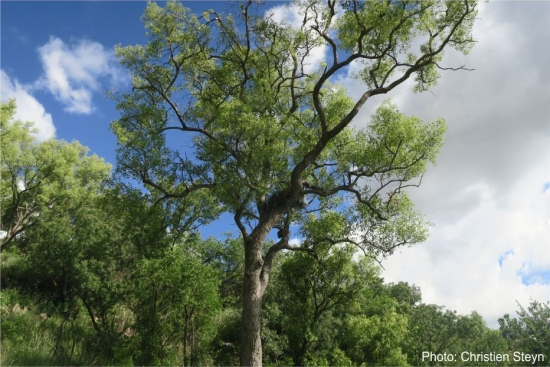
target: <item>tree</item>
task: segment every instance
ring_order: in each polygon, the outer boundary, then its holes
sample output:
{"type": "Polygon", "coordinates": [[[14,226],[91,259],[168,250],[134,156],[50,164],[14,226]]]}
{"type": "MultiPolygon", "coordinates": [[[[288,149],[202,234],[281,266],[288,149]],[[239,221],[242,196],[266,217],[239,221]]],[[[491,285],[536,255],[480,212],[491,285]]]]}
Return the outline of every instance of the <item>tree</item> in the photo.
{"type": "Polygon", "coordinates": [[[407,334],[407,317],[396,312],[394,308],[390,306],[385,309],[381,314],[368,317],[364,315],[351,316],[347,321],[345,340],[348,352],[355,365],[384,366],[400,366],[407,365],[407,357],[401,350],[400,345],[407,334]]]}
{"type": "MultiPolygon", "coordinates": [[[[364,258],[360,263],[352,260],[355,250],[351,245],[346,247],[318,248],[315,253],[299,253],[293,254],[286,259],[281,266],[280,272],[277,276],[279,290],[275,296],[279,299],[281,311],[285,316],[284,325],[289,341],[289,348],[294,359],[294,365],[304,365],[306,356],[312,347],[320,338],[319,332],[320,326],[328,314],[337,307],[348,308],[355,300],[357,295],[367,284],[368,279],[372,277],[377,271],[365,260],[371,260],[364,258]]],[[[326,332],[330,327],[322,324],[326,332]]]]}
{"type": "Polygon", "coordinates": [[[352,128],[352,121],[371,97],[389,92],[410,78],[415,78],[415,91],[424,91],[436,83],[444,50],[451,47],[466,54],[474,43],[470,34],[476,14],[476,0],[444,1],[388,1],[350,2],[306,0],[295,2],[304,21],[299,28],[277,23],[268,16],[261,16],[254,2],[241,3],[237,16],[225,16],[211,10],[197,16],[177,2],[167,2],[165,9],[152,2],[147,6],[143,19],[148,30],[149,42],[145,45],[119,47],[116,55],[133,76],[133,90],[115,95],[121,115],[112,125],[120,144],[118,156],[120,171],[167,198],[185,198],[207,190],[227,212],[231,213],[243,239],[244,258],[241,365],[259,367],[262,363],[261,334],[261,307],[274,257],[282,250],[309,251],[322,244],[349,243],[373,254],[390,254],[395,248],[423,241],[428,233],[426,223],[415,210],[404,189],[417,185],[428,164],[434,162],[446,127],[441,119],[426,125],[418,118],[405,116],[388,102],[378,109],[369,126],[361,130],[352,128]],[[358,101],[352,101],[335,81],[354,62],[363,68],[355,75],[366,86],[358,101]],[[307,66],[311,55],[321,47],[328,48],[328,60],[317,68],[307,66]],[[304,238],[300,245],[290,245],[291,235],[304,238]],[[266,247],[270,234],[279,239],[266,247]],[[420,48],[412,49],[413,40],[421,40],[420,48]]]}
{"type": "Polygon", "coordinates": [[[406,282],[401,282],[401,281],[396,284],[392,283],[387,285],[388,294],[398,302],[398,310],[404,313],[410,312],[411,308],[420,303],[422,299],[421,291],[419,287],[415,285],[410,285],[406,282]]]}
{"type": "MultiPolygon", "coordinates": [[[[104,206],[103,193],[91,192],[75,198],[71,202],[53,206],[50,210],[41,211],[37,221],[25,231],[25,239],[17,241],[25,260],[18,266],[21,273],[17,286],[24,293],[30,294],[44,301],[48,300],[55,306],[54,313],[62,318],[54,354],[63,353],[63,345],[68,339],[76,345],[75,338],[84,353],[79,357],[94,356],[104,361],[114,361],[115,351],[120,345],[123,331],[117,314],[120,310],[121,304],[127,295],[127,279],[122,253],[126,252],[124,237],[118,218],[113,216],[114,211],[104,206]],[[87,338],[78,337],[78,325],[86,325],[87,338]],[[72,334],[77,329],[76,338],[72,334]]],[[[71,358],[71,363],[81,363],[76,360],[71,358]]]]}
{"type": "MultiPolygon", "coordinates": [[[[470,315],[459,315],[456,311],[446,310],[441,306],[423,303],[413,307],[409,312],[409,333],[404,348],[408,355],[410,364],[417,366],[430,366],[441,365],[441,361],[430,358],[425,358],[422,353],[428,351],[436,355],[441,355],[445,353],[458,355],[465,351],[473,351],[478,350],[479,344],[486,342],[491,343],[490,337],[486,334],[487,328],[481,316],[474,312],[470,315]],[[485,336],[490,339],[484,340],[485,336]]],[[[461,358],[455,358],[456,364],[461,365],[461,358]]],[[[502,351],[497,349],[490,349],[496,353],[502,351]]],[[[499,345],[494,343],[495,347],[499,345]]]]}
{"type": "Polygon", "coordinates": [[[182,362],[183,366],[202,364],[198,354],[201,344],[208,342],[213,327],[214,317],[219,308],[218,289],[218,279],[215,271],[201,263],[199,256],[180,244],[165,253],[162,257],[154,259],[144,259],[137,263],[133,276],[136,291],[132,307],[136,316],[136,328],[140,339],[139,350],[136,362],[141,365],[166,364],[165,356],[168,349],[176,347],[182,349],[183,361],[170,361],[174,363],[182,362]]]}
{"type": "Polygon", "coordinates": [[[0,230],[5,233],[0,242],[0,251],[4,251],[8,247],[29,228],[40,220],[39,216],[57,206],[73,205],[83,197],[96,193],[101,183],[109,177],[111,167],[96,155],[88,156],[88,149],[77,142],[68,143],[61,140],[51,139],[40,143],[34,142],[32,123],[13,120],[16,106],[15,101],[11,101],[1,105],[1,123],[0,144],[2,148],[2,156],[0,169],[1,215],[0,230]]]}
{"type": "Polygon", "coordinates": [[[410,287],[405,283],[385,285],[382,279],[376,271],[374,276],[367,281],[363,280],[365,286],[353,302],[352,307],[347,307],[339,316],[343,321],[343,327],[339,334],[340,348],[351,360],[353,365],[357,366],[362,365],[374,366],[385,365],[390,365],[394,366],[407,365],[407,355],[402,349],[402,345],[409,333],[408,314],[400,311],[407,310],[411,302],[415,302],[420,296],[418,288],[410,287]]]}
{"type": "MultiPolygon", "coordinates": [[[[53,348],[54,357],[62,356],[74,364],[76,341],[81,330],[75,326],[82,301],[86,307],[98,339],[107,340],[114,332],[104,321],[118,300],[120,282],[105,280],[115,272],[111,245],[119,234],[100,204],[101,191],[110,175],[111,167],[96,155],[88,155],[88,149],[75,141],[70,143],[55,139],[40,142],[34,141],[32,122],[24,123],[13,119],[16,105],[14,100],[2,105],[1,145],[2,153],[0,189],[2,193],[1,204],[1,228],[4,235],[1,241],[2,257],[11,263],[2,276],[2,287],[16,288],[22,295],[38,299],[43,304],[51,304],[62,317],[53,348]],[[101,317],[103,322],[99,324],[95,322],[94,317],[101,317]]],[[[104,350],[113,343],[102,344],[104,350]]]]}
{"type": "MultiPolygon", "coordinates": [[[[508,313],[498,320],[502,336],[511,342],[516,350],[533,355],[543,355],[550,359],[550,302],[540,302],[533,299],[526,309],[519,304],[518,318],[511,318],[508,313]]],[[[549,361],[539,360],[534,361],[534,365],[549,365],[549,361]]]]}
{"type": "Polygon", "coordinates": [[[489,352],[495,355],[503,355],[509,353],[506,341],[501,335],[499,330],[489,329],[482,317],[477,312],[473,312],[465,317],[462,326],[462,335],[459,341],[448,353],[453,353],[460,357],[453,364],[458,366],[462,365],[466,362],[472,366],[504,366],[509,365],[508,361],[489,360],[484,360],[481,358],[473,358],[472,355],[477,355],[489,352]],[[467,351],[466,355],[462,354],[467,351]]]}
{"type": "Polygon", "coordinates": [[[410,318],[410,335],[408,339],[408,347],[410,363],[414,365],[435,365],[433,361],[424,361],[422,358],[422,351],[430,351],[436,354],[441,354],[456,343],[460,337],[458,322],[459,315],[454,311],[446,310],[441,306],[433,305],[421,304],[414,308],[410,318]]]}

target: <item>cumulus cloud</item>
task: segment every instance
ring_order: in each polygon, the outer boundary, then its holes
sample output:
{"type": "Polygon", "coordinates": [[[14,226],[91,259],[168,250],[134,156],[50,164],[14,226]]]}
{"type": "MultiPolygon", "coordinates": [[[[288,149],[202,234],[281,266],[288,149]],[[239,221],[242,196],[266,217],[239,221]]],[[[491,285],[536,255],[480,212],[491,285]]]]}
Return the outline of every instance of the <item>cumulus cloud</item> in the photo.
{"type": "MultiPolygon", "coordinates": [[[[550,193],[542,193],[536,187],[546,173],[541,169],[526,174],[506,196],[506,206],[489,184],[476,184],[471,191],[477,194],[478,201],[462,213],[453,221],[445,221],[428,212],[428,216],[436,224],[432,230],[430,239],[424,244],[403,250],[385,261],[385,277],[390,281],[405,280],[420,285],[426,302],[441,304],[465,314],[475,310],[481,313],[493,328],[497,326],[496,320],[505,313],[512,313],[516,308],[516,300],[525,305],[532,298],[544,301],[550,299],[550,281],[544,271],[550,268],[550,253],[547,249],[550,232],[548,221],[550,214],[550,193]]],[[[444,205],[449,202],[443,198],[434,198],[444,205]]],[[[550,153],[542,158],[550,159],[550,153]]]]}
{"type": "Polygon", "coordinates": [[[34,126],[38,131],[35,138],[39,141],[43,141],[55,136],[55,127],[52,120],[52,116],[46,112],[44,106],[30,93],[31,87],[20,84],[18,80],[14,79],[12,80],[4,70],[0,70],[0,85],[1,89],[0,94],[2,102],[6,102],[11,99],[15,99],[17,106],[16,112],[14,118],[26,122],[34,122],[34,126]]]}
{"type": "MultiPolygon", "coordinates": [[[[550,183],[550,87],[550,75],[546,71],[550,58],[550,52],[542,47],[550,37],[550,29],[542,25],[550,23],[550,3],[536,2],[483,2],[473,36],[478,42],[468,57],[449,50],[443,62],[445,66],[465,66],[477,69],[472,72],[444,72],[439,84],[431,93],[413,94],[411,81],[389,94],[369,101],[355,122],[361,126],[368,123],[370,115],[383,100],[390,97],[404,113],[420,116],[427,122],[441,116],[446,119],[449,129],[436,166],[429,169],[420,188],[410,191],[411,197],[430,222],[435,224],[426,243],[402,250],[384,261],[384,276],[389,282],[405,281],[420,285],[425,302],[440,304],[463,313],[478,311],[492,327],[498,326],[496,320],[505,313],[513,313],[517,309],[516,300],[526,306],[531,298],[541,301],[550,301],[550,183]]],[[[365,87],[349,76],[360,66],[351,65],[348,75],[339,80],[356,100],[365,87]]]]}
{"type": "Polygon", "coordinates": [[[105,49],[100,43],[88,40],[81,40],[74,44],[70,45],[65,44],[61,39],[51,36],[49,41],[38,49],[44,72],[43,76],[35,83],[36,87],[45,89],[54,95],[57,100],[64,104],[66,112],[81,114],[91,114],[94,109],[92,101],[93,93],[99,91],[101,86],[100,79],[107,78],[113,83],[119,82],[125,78],[118,65],[112,51],[105,49]]]}

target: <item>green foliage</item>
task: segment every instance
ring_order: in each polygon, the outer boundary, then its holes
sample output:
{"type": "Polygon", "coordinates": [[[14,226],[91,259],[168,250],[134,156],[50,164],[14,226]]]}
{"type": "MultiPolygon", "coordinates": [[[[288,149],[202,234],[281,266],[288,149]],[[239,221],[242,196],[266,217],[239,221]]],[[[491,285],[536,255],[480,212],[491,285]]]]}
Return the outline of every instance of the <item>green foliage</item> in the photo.
{"type": "Polygon", "coordinates": [[[208,196],[197,195],[187,200],[165,200],[161,203],[155,195],[148,195],[117,182],[106,183],[111,168],[96,156],[86,156],[87,150],[76,142],[68,143],[54,139],[41,143],[34,142],[31,135],[31,125],[12,120],[15,102],[2,106],[2,165],[2,189],[11,194],[2,198],[2,228],[7,234],[3,239],[2,268],[3,301],[11,302],[5,294],[20,295],[28,300],[24,315],[9,313],[10,306],[3,306],[2,328],[7,341],[2,345],[5,363],[40,364],[87,364],[133,364],[132,360],[152,357],[150,364],[168,361],[186,364],[211,363],[206,351],[215,332],[213,320],[220,306],[218,298],[219,274],[212,267],[204,265],[207,242],[202,242],[195,232],[196,226],[209,221],[216,213],[208,196]],[[31,354],[32,342],[35,338],[43,340],[31,354]],[[153,310],[146,302],[156,297],[153,310]],[[24,337],[26,327],[32,336],[28,341],[24,337]],[[36,309],[32,316],[27,309],[36,309]],[[134,352],[141,344],[141,353],[134,352]]]}
{"type": "MultiPolygon", "coordinates": [[[[390,297],[378,275],[379,271],[369,258],[352,259],[355,251],[348,246],[320,249],[313,255],[305,253],[288,253],[274,272],[273,284],[266,294],[263,311],[264,322],[262,332],[262,341],[270,352],[264,354],[264,363],[283,366],[284,356],[292,355],[294,365],[406,365],[406,356],[400,347],[408,331],[407,316],[397,313],[394,308],[400,303],[390,297]],[[273,353],[274,345],[283,353],[273,353]]],[[[417,288],[411,287],[411,292],[418,292],[417,288]]]]}
{"type": "Polygon", "coordinates": [[[335,348],[332,352],[329,357],[331,366],[335,366],[350,367],[354,366],[353,362],[348,358],[344,352],[338,348],[335,348]]]}
{"type": "Polygon", "coordinates": [[[540,302],[536,300],[532,300],[526,310],[522,305],[518,304],[519,309],[517,318],[511,318],[508,313],[498,320],[501,334],[508,342],[512,350],[514,351],[537,355],[541,354],[545,356],[545,361],[543,365],[548,365],[550,362],[550,302],[540,302]]]}
{"type": "Polygon", "coordinates": [[[39,216],[50,212],[52,208],[82,205],[91,196],[96,194],[102,181],[109,177],[111,166],[95,155],[87,156],[88,149],[76,142],[69,143],[53,139],[37,144],[32,136],[32,124],[13,120],[15,109],[15,100],[6,104],[2,104],[2,110],[0,142],[2,149],[0,192],[9,194],[1,197],[2,212],[0,230],[5,231],[5,235],[2,239],[0,250],[3,250],[19,239],[26,230],[42,220],[39,216]]]}
{"type": "Polygon", "coordinates": [[[396,284],[390,283],[387,287],[388,295],[397,301],[396,309],[401,313],[406,314],[410,313],[412,308],[420,303],[422,299],[420,288],[418,286],[412,285],[412,286],[405,282],[399,282],[396,284]]]}
{"type": "MultiPolygon", "coordinates": [[[[262,16],[253,1],[239,4],[239,14],[225,16],[212,10],[197,16],[179,2],[169,1],[163,9],[155,3],[149,3],[143,17],[149,41],[144,45],[117,47],[116,55],[132,75],[132,90],[113,96],[122,115],[111,126],[118,138],[118,172],[130,178],[139,180],[160,199],[186,199],[198,196],[220,205],[222,210],[232,214],[244,246],[243,319],[242,364],[262,364],[259,343],[261,332],[260,307],[276,254],[284,249],[314,251],[339,244],[355,245],[370,255],[389,255],[397,247],[422,242],[427,236],[428,225],[414,207],[403,188],[419,184],[419,179],[435,159],[443,140],[445,125],[441,119],[426,125],[418,118],[405,116],[387,102],[376,111],[371,124],[360,130],[352,129],[352,120],[371,96],[387,93],[412,76],[416,79],[416,90],[425,90],[436,83],[444,49],[453,48],[466,54],[472,45],[471,29],[476,13],[476,2],[472,0],[456,2],[431,0],[424,2],[401,1],[365,2],[339,2],[295,1],[304,20],[300,28],[277,23],[270,16],[262,16]],[[357,76],[365,85],[364,95],[355,103],[335,80],[353,61],[363,65],[357,76]],[[308,70],[308,58],[322,45],[330,50],[327,61],[308,70]],[[292,248],[288,240],[298,233],[304,239],[298,248],[292,248]],[[418,50],[411,50],[414,38],[424,39],[418,50]],[[167,143],[172,134],[185,143],[176,145],[167,143]],[[280,240],[271,242],[267,237],[275,229],[280,240]]],[[[333,306],[318,306],[318,311],[306,311],[296,327],[301,330],[301,352],[295,355],[295,362],[302,359],[310,343],[311,321],[317,322],[321,314],[333,306]]],[[[296,283],[304,289],[307,281],[301,273],[296,283]]]]}
{"type": "Polygon", "coordinates": [[[1,293],[2,323],[2,364],[7,366],[14,365],[37,366],[52,365],[89,365],[111,363],[116,361],[112,359],[102,359],[101,355],[90,355],[86,350],[86,341],[94,337],[94,332],[87,327],[86,319],[81,317],[69,319],[45,311],[53,310],[52,305],[34,298],[21,294],[13,289],[3,289],[1,293]]]}
{"type": "MultiPolygon", "coordinates": [[[[349,52],[362,52],[373,57],[363,61],[364,69],[356,76],[372,87],[377,87],[385,82],[395,74],[396,61],[391,56],[400,56],[410,64],[414,64],[425,59],[426,55],[441,50],[446,42],[467,55],[473,44],[471,37],[472,19],[461,23],[464,7],[475,7],[475,2],[458,2],[442,4],[434,0],[420,2],[414,1],[350,3],[349,8],[355,10],[346,12],[343,16],[338,19],[337,25],[340,36],[341,47],[349,52]],[[413,38],[421,38],[428,33],[431,37],[425,37],[425,42],[420,45],[421,54],[409,51],[413,38]],[[457,24],[456,28],[448,27],[450,24],[457,24]]],[[[420,91],[426,90],[438,80],[437,67],[437,62],[441,60],[443,53],[439,53],[434,59],[434,63],[424,68],[417,74],[415,90],[420,91]]]]}
{"type": "Polygon", "coordinates": [[[364,285],[364,279],[358,271],[358,265],[351,260],[354,250],[350,247],[333,247],[318,251],[313,255],[302,253],[295,253],[284,261],[278,276],[284,291],[279,290],[277,297],[284,299],[281,311],[285,316],[283,326],[286,330],[290,349],[296,365],[304,365],[307,351],[316,344],[329,343],[328,339],[334,338],[334,332],[326,334],[322,331],[330,331],[329,311],[337,307],[345,307],[351,303],[355,294],[359,292],[364,285]]]}
{"type": "Polygon", "coordinates": [[[220,306],[218,295],[218,276],[214,270],[203,265],[200,258],[189,250],[188,244],[180,244],[169,250],[161,258],[145,259],[138,262],[132,276],[137,296],[131,306],[136,316],[136,327],[139,339],[139,354],[136,358],[136,362],[143,365],[172,364],[180,361],[166,359],[168,349],[184,347],[183,365],[203,364],[205,356],[200,354],[213,336],[214,318],[220,306]]]}
{"type": "Polygon", "coordinates": [[[241,324],[242,310],[237,308],[225,307],[220,313],[217,318],[217,333],[212,344],[212,353],[214,361],[213,365],[220,366],[234,366],[239,364],[239,356],[241,329],[241,324]]]}
{"type": "Polygon", "coordinates": [[[422,351],[430,351],[435,354],[440,354],[446,351],[458,341],[461,335],[461,320],[455,311],[445,310],[441,306],[433,305],[420,304],[412,310],[410,317],[410,335],[407,341],[407,349],[409,352],[409,363],[412,365],[433,365],[428,361],[422,360],[422,351]]]}
{"type": "Polygon", "coordinates": [[[383,311],[382,315],[374,315],[369,317],[362,315],[351,317],[347,320],[345,342],[348,349],[348,354],[356,364],[399,366],[407,365],[407,359],[405,354],[401,352],[400,345],[408,332],[407,325],[407,317],[396,313],[393,307],[383,311]]]}
{"type": "MultiPolygon", "coordinates": [[[[480,315],[474,312],[469,315],[458,315],[455,311],[445,310],[443,306],[419,304],[406,311],[409,315],[409,333],[404,343],[404,350],[407,354],[409,364],[424,366],[449,365],[463,365],[462,352],[477,354],[484,353],[504,354],[508,353],[505,341],[498,332],[489,329],[480,315]],[[422,359],[422,353],[427,351],[437,354],[451,354],[456,355],[455,361],[438,361],[427,358],[422,359]]],[[[507,365],[506,361],[502,362],[471,358],[467,363],[473,366],[507,365]]]]}
{"type": "Polygon", "coordinates": [[[229,233],[227,237],[223,242],[212,238],[208,240],[209,246],[204,246],[204,256],[207,260],[209,265],[216,269],[221,279],[220,292],[224,307],[240,307],[242,295],[242,275],[244,271],[244,257],[241,237],[234,238],[229,233]]]}
{"type": "MultiPolygon", "coordinates": [[[[415,209],[404,188],[416,184],[435,159],[444,139],[445,123],[440,119],[428,124],[399,112],[390,102],[383,103],[363,129],[352,128],[352,121],[370,97],[389,92],[409,78],[415,78],[415,90],[422,91],[435,84],[444,50],[450,47],[467,54],[472,44],[471,29],[476,13],[475,1],[296,1],[305,22],[297,29],[260,16],[253,2],[239,4],[240,13],[233,17],[206,10],[200,17],[173,0],[163,6],[150,2],[142,19],[148,31],[148,44],[116,48],[117,56],[132,75],[133,90],[114,96],[122,116],[111,125],[119,140],[117,175],[141,181],[146,188],[136,189],[116,181],[106,182],[111,168],[80,145],[53,139],[39,144],[32,139],[32,124],[13,121],[15,102],[2,104],[1,220],[2,240],[2,362],[7,364],[110,365],[234,365],[246,362],[246,330],[261,336],[266,365],[418,365],[418,348],[438,352],[466,346],[472,350],[502,347],[502,337],[488,330],[479,315],[462,316],[438,306],[421,304],[420,290],[407,284],[385,285],[372,261],[355,253],[360,248],[367,256],[389,255],[398,247],[425,241],[429,225],[415,209]],[[201,240],[196,229],[225,211],[231,213],[240,232],[237,238],[201,240]],[[362,65],[356,77],[366,85],[363,96],[355,103],[335,80],[353,61],[362,65]],[[308,65],[308,58],[321,46],[329,48],[329,57],[320,66],[308,65]],[[258,311],[271,274],[275,280],[263,303],[263,319],[249,320],[250,311],[258,311]],[[418,37],[424,42],[415,51],[411,46],[418,37]],[[302,237],[298,245],[290,245],[290,237],[302,237]],[[278,242],[268,238],[276,229],[278,242]],[[173,133],[179,144],[171,144],[173,133]]],[[[545,309],[537,303],[517,321],[505,317],[506,333],[522,338],[525,348],[535,348],[543,333],[528,335],[524,332],[545,309]]]]}
{"type": "Polygon", "coordinates": [[[397,246],[423,241],[427,234],[426,224],[401,188],[408,182],[422,175],[429,163],[434,163],[446,127],[441,119],[426,125],[419,118],[403,116],[393,105],[386,103],[374,114],[372,125],[356,132],[348,125],[368,96],[387,92],[413,74],[419,76],[418,87],[424,90],[435,82],[437,65],[444,47],[454,47],[465,53],[473,43],[470,32],[475,13],[475,2],[469,1],[453,4],[430,1],[423,4],[404,2],[377,2],[347,7],[335,22],[336,2],[296,2],[312,25],[297,29],[276,23],[269,18],[255,16],[251,3],[242,6],[237,18],[209,11],[198,17],[177,2],[168,2],[165,8],[149,3],[143,18],[150,39],[146,45],[119,47],[116,54],[133,75],[133,91],[115,96],[122,117],[111,125],[119,140],[119,171],[170,197],[187,197],[208,188],[227,211],[235,214],[244,239],[247,235],[240,221],[250,223],[253,229],[265,221],[288,228],[291,222],[303,227],[297,231],[308,232],[309,221],[304,203],[322,202],[321,219],[327,210],[336,209],[344,196],[350,201],[349,211],[340,211],[343,227],[333,232],[346,236],[358,231],[365,234],[359,244],[370,250],[388,254],[397,246]],[[354,60],[365,62],[361,75],[369,90],[359,104],[353,102],[342,87],[330,82],[331,76],[354,60]],[[323,69],[308,73],[303,71],[305,58],[321,45],[333,47],[335,58],[323,69]],[[408,62],[400,61],[414,37],[428,37],[416,57],[408,55],[408,62]],[[168,133],[179,134],[191,147],[178,148],[166,143],[168,133]],[[390,76],[402,69],[407,70],[401,79],[393,80],[390,76]],[[381,194],[391,188],[389,198],[381,194]]]}

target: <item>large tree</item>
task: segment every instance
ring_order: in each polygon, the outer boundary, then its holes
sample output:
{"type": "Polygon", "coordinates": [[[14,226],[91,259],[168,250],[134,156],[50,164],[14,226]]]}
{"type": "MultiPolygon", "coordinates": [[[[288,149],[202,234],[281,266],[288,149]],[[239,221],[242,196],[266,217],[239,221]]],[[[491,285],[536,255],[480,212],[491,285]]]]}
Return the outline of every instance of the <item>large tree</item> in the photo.
{"type": "Polygon", "coordinates": [[[304,0],[294,3],[303,21],[299,27],[278,23],[252,1],[239,4],[238,14],[226,16],[210,9],[198,17],[176,2],[168,2],[164,8],[150,2],[143,17],[150,38],[147,44],[117,48],[117,56],[133,76],[133,90],[115,95],[122,116],[111,125],[119,140],[119,169],[167,198],[184,198],[206,190],[210,192],[227,213],[231,213],[242,237],[245,255],[243,293],[241,365],[259,367],[262,363],[261,336],[261,305],[274,257],[280,250],[313,251],[320,244],[350,243],[371,254],[388,254],[398,247],[423,241],[427,234],[426,224],[414,208],[403,188],[417,185],[428,164],[434,161],[442,142],[445,125],[441,119],[426,125],[419,118],[402,115],[393,105],[386,103],[375,112],[370,124],[362,129],[353,129],[352,121],[371,97],[389,92],[410,78],[415,79],[415,91],[423,91],[436,84],[444,50],[451,47],[466,54],[472,46],[471,30],[476,14],[476,0],[376,1],[361,2],[304,0]],[[365,86],[361,97],[355,102],[335,82],[354,63],[361,67],[355,75],[365,86]],[[317,67],[311,64],[312,55],[322,49],[327,50],[328,58],[317,67]],[[291,237],[303,238],[299,245],[290,245],[291,237]],[[265,242],[276,235],[278,240],[265,242]]]}

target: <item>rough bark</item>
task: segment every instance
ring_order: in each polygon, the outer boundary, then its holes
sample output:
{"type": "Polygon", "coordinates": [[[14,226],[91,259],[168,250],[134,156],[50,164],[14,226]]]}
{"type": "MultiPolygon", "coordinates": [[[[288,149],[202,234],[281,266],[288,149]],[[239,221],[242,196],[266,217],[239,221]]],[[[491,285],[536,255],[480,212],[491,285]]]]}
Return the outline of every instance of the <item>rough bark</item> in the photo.
{"type": "Polygon", "coordinates": [[[242,340],[240,361],[242,366],[251,366],[258,367],[262,366],[261,322],[261,315],[262,299],[265,288],[261,280],[261,276],[263,261],[262,259],[261,246],[254,246],[255,244],[245,242],[245,272],[243,286],[243,304],[242,327],[242,340]]]}
{"type": "Polygon", "coordinates": [[[279,243],[273,245],[265,258],[262,251],[264,242],[270,231],[289,208],[289,202],[284,202],[270,208],[269,213],[262,217],[252,233],[248,234],[241,222],[239,216],[234,216],[244,238],[245,258],[245,271],[243,283],[243,299],[242,332],[240,358],[241,366],[247,366],[262,367],[261,319],[262,299],[268,283],[271,265],[275,253],[282,248],[288,241],[288,234],[284,236],[279,243]]]}

